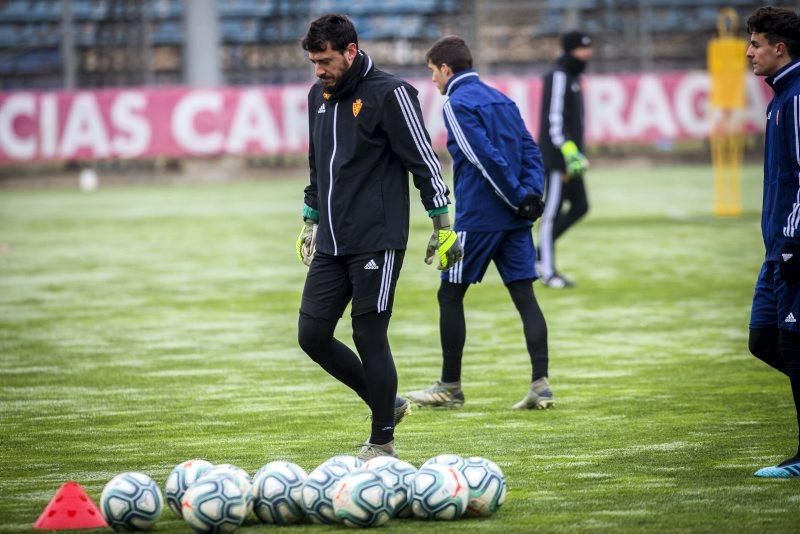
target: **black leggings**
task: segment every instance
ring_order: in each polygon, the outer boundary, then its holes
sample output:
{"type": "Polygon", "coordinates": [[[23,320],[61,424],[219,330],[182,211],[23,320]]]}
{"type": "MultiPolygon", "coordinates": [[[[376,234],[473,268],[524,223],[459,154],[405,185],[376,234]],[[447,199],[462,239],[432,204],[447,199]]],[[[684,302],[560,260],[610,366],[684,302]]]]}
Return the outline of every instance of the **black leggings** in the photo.
{"type": "MultiPolygon", "coordinates": [[[[461,363],[466,336],[466,328],[463,303],[469,284],[458,284],[442,281],[437,295],[440,309],[440,335],[443,357],[441,381],[446,382],[458,382],[461,376],[461,363]]],[[[548,375],[548,351],[546,322],[534,294],[531,281],[515,281],[506,286],[522,320],[524,334],[532,368],[532,381],[548,375]]]]}
{"type": "Polygon", "coordinates": [[[313,317],[301,312],[298,327],[298,340],[302,349],[327,372],[352,389],[366,402],[372,411],[373,431],[377,425],[386,433],[386,426],[393,430],[394,422],[394,402],[397,390],[397,375],[387,336],[390,314],[373,312],[352,317],[353,339],[360,358],[350,349],[334,337],[336,322],[313,317]]]}

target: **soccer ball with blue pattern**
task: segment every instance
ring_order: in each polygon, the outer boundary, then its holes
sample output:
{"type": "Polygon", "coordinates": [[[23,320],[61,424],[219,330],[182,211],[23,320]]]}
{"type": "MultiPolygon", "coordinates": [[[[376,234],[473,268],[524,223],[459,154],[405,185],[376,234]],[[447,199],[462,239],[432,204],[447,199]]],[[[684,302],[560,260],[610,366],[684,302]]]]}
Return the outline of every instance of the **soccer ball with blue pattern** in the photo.
{"type": "Polygon", "coordinates": [[[182,502],[182,513],[184,518],[196,532],[204,532],[221,533],[232,532],[242,524],[247,514],[247,498],[240,488],[239,483],[234,476],[228,473],[224,473],[211,477],[203,477],[190,486],[185,493],[182,502]]]}
{"type": "Polygon", "coordinates": [[[469,499],[469,489],[467,481],[460,470],[452,466],[431,464],[422,466],[413,479],[411,495],[411,504],[413,512],[416,517],[427,519],[448,520],[457,519],[463,515],[467,507],[469,499]]]}
{"type": "Polygon", "coordinates": [[[248,473],[244,470],[233,464],[217,464],[211,469],[205,472],[199,479],[216,477],[227,474],[231,476],[236,480],[240,490],[245,497],[247,502],[247,516],[253,509],[252,481],[248,473]]]}
{"type": "Polygon", "coordinates": [[[299,523],[304,516],[301,500],[302,487],[308,475],[303,469],[294,463],[283,461],[274,461],[265,465],[254,475],[253,480],[252,494],[254,499],[254,511],[261,521],[265,523],[283,525],[299,523]]]}
{"type": "Polygon", "coordinates": [[[347,475],[338,482],[333,491],[333,507],[336,518],[347,526],[361,528],[382,526],[394,516],[398,494],[378,472],[359,470],[347,475]]]}
{"type": "Polygon", "coordinates": [[[479,457],[471,457],[466,459],[466,464],[460,469],[467,481],[469,488],[469,502],[465,515],[471,517],[484,517],[489,516],[496,512],[504,502],[507,491],[505,479],[501,469],[493,462],[487,459],[479,457]]]}
{"type": "Polygon", "coordinates": [[[401,518],[408,518],[413,516],[410,504],[411,485],[417,470],[414,466],[409,463],[390,456],[379,456],[366,461],[363,466],[363,469],[376,472],[382,476],[395,491],[397,495],[397,501],[396,505],[395,516],[401,518]]]}
{"type": "Polygon", "coordinates": [[[107,483],[102,492],[100,501],[102,514],[110,526],[116,531],[139,530],[149,529],[160,517],[163,507],[163,497],[158,485],[147,475],[134,472],[120,473],[107,483]]]}
{"type": "Polygon", "coordinates": [[[333,507],[333,490],[337,483],[345,476],[361,466],[361,461],[353,457],[345,456],[338,456],[324,462],[309,474],[303,485],[301,493],[301,501],[304,512],[314,524],[333,524],[337,522],[333,507]]]}
{"type": "Polygon", "coordinates": [[[423,467],[433,464],[441,465],[450,466],[460,469],[465,465],[466,461],[462,456],[455,454],[442,454],[431,458],[426,461],[423,465],[423,467]]]}
{"type": "Polygon", "coordinates": [[[201,477],[204,473],[213,468],[213,464],[207,461],[199,459],[192,459],[181,463],[173,469],[167,479],[165,486],[165,495],[168,506],[178,517],[182,517],[181,502],[184,494],[188,487],[201,477]]]}

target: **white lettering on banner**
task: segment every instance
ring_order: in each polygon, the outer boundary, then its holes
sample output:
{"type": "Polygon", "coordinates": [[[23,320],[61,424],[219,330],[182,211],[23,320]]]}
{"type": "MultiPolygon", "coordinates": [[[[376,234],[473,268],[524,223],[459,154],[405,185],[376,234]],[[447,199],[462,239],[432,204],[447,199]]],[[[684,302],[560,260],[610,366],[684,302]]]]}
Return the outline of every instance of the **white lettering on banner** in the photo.
{"type": "Polygon", "coordinates": [[[628,134],[623,115],[627,94],[625,87],[619,78],[611,76],[594,76],[586,86],[586,105],[589,115],[587,134],[590,139],[625,139],[628,134]]]}
{"type": "Polygon", "coordinates": [[[281,138],[279,130],[267,103],[259,90],[252,89],[241,92],[225,146],[227,154],[240,154],[245,153],[249,143],[256,143],[261,152],[274,153],[279,151],[281,138]]]}
{"type": "Polygon", "coordinates": [[[748,76],[746,85],[747,99],[746,121],[765,129],[766,119],[767,99],[764,92],[761,90],[763,82],[758,78],[754,76],[748,76]]]}
{"type": "Polygon", "coordinates": [[[94,94],[84,92],[76,95],[72,102],[61,142],[60,154],[63,159],[71,159],[83,148],[89,151],[93,158],[104,158],[109,156],[110,150],[107,131],[94,94]]]}
{"type": "Polygon", "coordinates": [[[178,145],[190,154],[214,154],[220,152],[223,146],[224,140],[223,134],[218,131],[203,133],[196,130],[195,119],[203,111],[218,114],[222,111],[223,105],[222,93],[204,90],[191,92],[182,97],[176,104],[171,117],[171,130],[174,138],[178,145]]]}
{"type": "Polygon", "coordinates": [[[652,129],[658,132],[661,137],[671,139],[677,135],[677,128],[669,105],[669,101],[661,81],[656,75],[642,75],[639,80],[630,113],[629,126],[631,132],[629,137],[636,138],[642,136],[652,129]]]}
{"type": "Polygon", "coordinates": [[[14,128],[15,119],[26,116],[33,120],[35,116],[35,95],[28,93],[16,93],[7,98],[0,109],[0,148],[13,159],[24,160],[33,159],[36,155],[36,138],[33,134],[24,138],[17,135],[14,128]]]}
{"type": "Polygon", "coordinates": [[[57,153],[58,135],[58,117],[57,98],[56,94],[48,93],[40,96],[39,105],[39,128],[40,150],[39,157],[49,159],[55,157],[57,153]]]}
{"type": "Polygon", "coordinates": [[[115,98],[111,107],[111,121],[115,128],[127,136],[115,135],[112,144],[115,155],[125,158],[132,158],[144,154],[150,145],[151,137],[151,130],[150,125],[143,113],[147,106],[147,99],[143,93],[137,92],[122,92],[115,98]]]}
{"type": "Polygon", "coordinates": [[[538,124],[528,124],[527,118],[530,117],[529,112],[529,108],[528,89],[531,83],[521,80],[512,80],[509,83],[505,92],[509,98],[515,102],[523,119],[527,128],[531,132],[538,130],[538,124]]]}
{"type": "Polygon", "coordinates": [[[683,77],[678,84],[674,92],[674,108],[677,119],[684,131],[691,137],[706,137],[710,130],[710,123],[708,97],[710,86],[710,80],[706,73],[699,72],[692,72],[683,77]]]}
{"type": "Polygon", "coordinates": [[[288,86],[281,91],[282,113],[282,120],[284,140],[284,149],[291,152],[300,152],[307,146],[308,138],[307,105],[308,107],[307,90],[302,87],[288,86]]]}

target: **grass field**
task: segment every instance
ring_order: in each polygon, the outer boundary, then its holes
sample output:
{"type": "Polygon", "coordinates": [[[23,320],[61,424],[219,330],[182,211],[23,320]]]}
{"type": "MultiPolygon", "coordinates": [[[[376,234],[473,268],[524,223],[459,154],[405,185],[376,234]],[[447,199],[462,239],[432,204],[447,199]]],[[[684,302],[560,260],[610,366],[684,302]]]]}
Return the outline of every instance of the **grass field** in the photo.
{"type": "MultiPolygon", "coordinates": [[[[753,470],[783,459],[794,450],[796,435],[789,383],[747,354],[747,324],[753,284],[763,253],[760,238],[760,168],[745,167],[744,216],[730,221],[712,218],[709,167],[596,168],[590,176],[591,215],[559,242],[560,267],[580,284],[573,291],[535,287],[550,331],[551,380],[558,404],[552,411],[518,413],[508,409],[527,391],[529,366],[517,315],[495,270],[467,295],[468,340],[464,361],[465,406],[459,411],[418,410],[397,429],[397,445],[403,458],[417,465],[438,453],[488,456],[504,469],[510,490],[505,506],[492,519],[433,524],[397,519],[389,527],[396,532],[478,530],[487,532],[618,531],[797,532],[800,495],[798,481],[755,480],[753,470]]],[[[119,471],[143,471],[162,485],[173,465],[193,457],[237,464],[252,473],[270,460],[290,459],[309,470],[336,453],[353,453],[368,431],[367,410],[350,391],[326,375],[298,349],[296,338],[297,309],[305,270],[293,255],[304,181],[300,174],[251,183],[113,186],[89,195],[70,190],[0,191],[0,531],[27,531],[61,483],[74,478],[97,500],[104,484],[119,471]]],[[[430,226],[415,199],[409,247],[398,289],[390,335],[402,391],[425,386],[439,376],[437,273],[421,261],[430,226]]],[[[156,530],[186,532],[189,528],[166,511],[156,530]]],[[[337,335],[352,346],[348,320],[344,320],[337,335]]],[[[301,526],[289,532],[324,531],[331,527],[301,526]]],[[[265,528],[252,519],[244,530],[265,528]]]]}

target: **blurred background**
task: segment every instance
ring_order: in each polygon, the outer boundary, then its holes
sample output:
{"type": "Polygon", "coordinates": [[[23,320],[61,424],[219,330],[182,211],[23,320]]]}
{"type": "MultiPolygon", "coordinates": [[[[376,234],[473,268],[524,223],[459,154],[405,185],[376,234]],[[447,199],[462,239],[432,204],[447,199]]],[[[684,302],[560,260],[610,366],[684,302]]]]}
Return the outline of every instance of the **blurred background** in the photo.
{"type": "MultiPolygon", "coordinates": [[[[742,63],[746,44],[744,20],[760,3],[738,0],[56,0],[6,0],[0,4],[0,176],[8,180],[40,170],[73,172],[91,162],[96,169],[117,172],[181,171],[196,158],[227,162],[212,171],[218,178],[267,165],[302,165],[306,143],[305,94],[314,75],[299,43],[311,20],[326,12],[344,12],[354,20],[363,47],[381,68],[411,79],[420,90],[427,123],[436,146],[443,151],[444,131],[440,117],[441,101],[431,91],[424,67],[424,53],[439,36],[460,33],[472,47],[479,72],[518,101],[533,136],[538,136],[539,77],[559,54],[559,33],[579,27],[595,36],[595,54],[586,76],[590,153],[596,158],[693,158],[707,162],[709,122],[706,48],[718,29],[720,10],[728,7],[739,16],[733,31],[742,39],[742,63]],[[195,87],[216,90],[211,99],[181,104],[195,87]],[[265,88],[255,97],[242,86],[265,88]],[[244,133],[232,141],[237,125],[244,133]]],[[[770,91],[753,77],[748,82],[748,109],[743,110],[744,154],[760,158],[762,117],[770,91]]],[[[778,0],[772,5],[793,5],[778,0]]]]}

